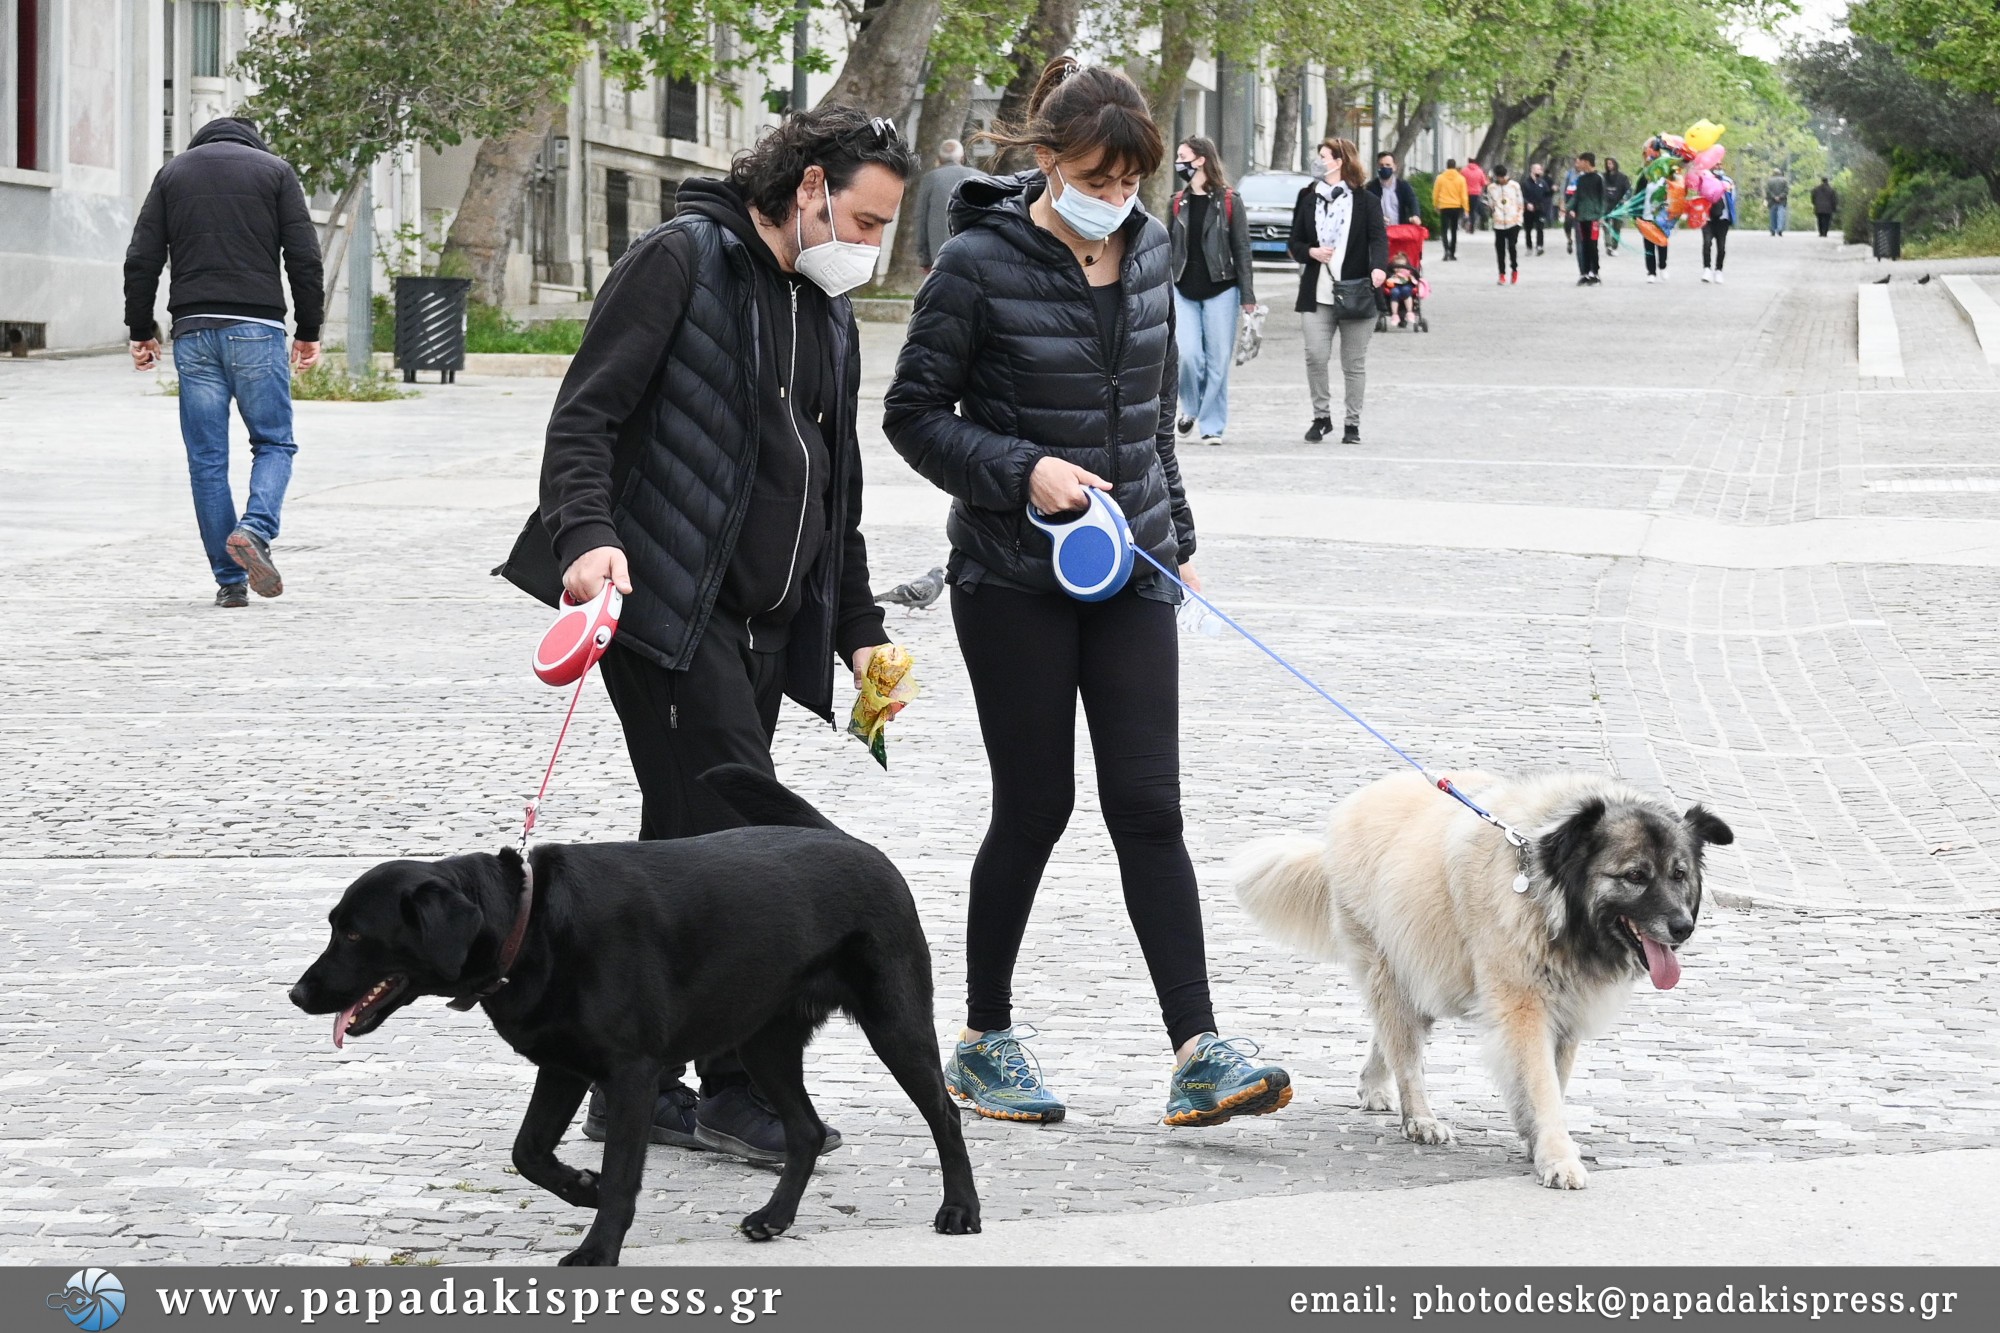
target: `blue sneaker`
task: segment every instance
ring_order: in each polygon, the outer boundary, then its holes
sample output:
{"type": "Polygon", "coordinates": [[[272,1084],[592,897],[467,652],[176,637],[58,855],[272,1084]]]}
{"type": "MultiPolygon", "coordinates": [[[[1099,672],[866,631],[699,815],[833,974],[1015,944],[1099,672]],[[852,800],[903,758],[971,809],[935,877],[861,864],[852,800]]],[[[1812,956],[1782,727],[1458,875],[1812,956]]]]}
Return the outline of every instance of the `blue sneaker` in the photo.
{"type": "Polygon", "coordinates": [[[1277,1066],[1252,1063],[1260,1048],[1247,1038],[1220,1039],[1216,1034],[1203,1034],[1193,1054],[1172,1074],[1165,1123],[1170,1126],[1207,1126],[1223,1123],[1235,1116],[1268,1114],[1285,1107],[1293,1097],[1288,1072],[1277,1066]]]}
{"type": "Polygon", "coordinates": [[[982,1116],[1006,1121],[1053,1123],[1063,1120],[1066,1107],[1043,1086],[1039,1066],[1019,1038],[1037,1035],[1031,1026],[1021,1025],[1004,1030],[985,1033],[977,1042],[959,1042],[944,1071],[950,1092],[982,1116]]]}

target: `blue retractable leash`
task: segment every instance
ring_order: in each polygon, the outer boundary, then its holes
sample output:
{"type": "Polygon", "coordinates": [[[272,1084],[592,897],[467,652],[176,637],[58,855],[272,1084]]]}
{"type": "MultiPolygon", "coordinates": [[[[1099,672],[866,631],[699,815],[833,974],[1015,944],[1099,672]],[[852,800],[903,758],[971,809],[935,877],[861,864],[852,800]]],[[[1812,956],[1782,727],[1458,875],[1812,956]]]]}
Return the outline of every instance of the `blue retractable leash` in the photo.
{"type": "MultiPolygon", "coordinates": [[[[1174,571],[1137,546],[1123,513],[1106,492],[1090,489],[1088,506],[1078,513],[1052,521],[1028,506],[1028,521],[1049,535],[1053,546],[1054,574],[1062,589],[1081,601],[1106,601],[1124,587],[1134,569],[1135,554],[1160,571],[1189,596],[1418,771],[1430,784],[1458,801],[1485,822],[1499,830],[1516,849],[1526,848],[1530,839],[1471,800],[1446,777],[1436,775],[1184,581],[1174,571]]],[[[1528,888],[1525,874],[1513,882],[1517,893],[1528,888]]]]}

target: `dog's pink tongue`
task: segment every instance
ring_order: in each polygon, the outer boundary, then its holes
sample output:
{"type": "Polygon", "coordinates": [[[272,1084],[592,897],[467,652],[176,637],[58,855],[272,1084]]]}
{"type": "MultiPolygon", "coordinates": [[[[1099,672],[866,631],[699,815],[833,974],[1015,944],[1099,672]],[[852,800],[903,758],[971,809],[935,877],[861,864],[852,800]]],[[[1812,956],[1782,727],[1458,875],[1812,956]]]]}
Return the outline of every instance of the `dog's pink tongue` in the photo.
{"type": "Polygon", "coordinates": [[[333,1042],[336,1048],[343,1048],[346,1029],[348,1024],[361,1006],[357,1004],[336,1015],[333,1030],[333,1042]]]}
{"type": "Polygon", "coordinates": [[[1672,949],[1647,937],[1641,936],[1641,941],[1652,980],[1656,989],[1665,990],[1673,988],[1680,979],[1681,971],[1677,956],[1672,949]]]}

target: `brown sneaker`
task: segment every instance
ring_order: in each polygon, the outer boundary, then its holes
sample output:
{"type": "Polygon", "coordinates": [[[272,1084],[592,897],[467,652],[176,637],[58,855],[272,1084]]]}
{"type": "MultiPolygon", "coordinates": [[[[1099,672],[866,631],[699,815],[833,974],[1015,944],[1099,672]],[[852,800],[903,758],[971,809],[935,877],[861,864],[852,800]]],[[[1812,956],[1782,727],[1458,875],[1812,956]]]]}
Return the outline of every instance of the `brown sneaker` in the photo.
{"type": "Polygon", "coordinates": [[[227,552],[232,560],[247,572],[250,588],[261,597],[272,598],[281,595],[283,588],[282,577],[270,557],[268,542],[249,530],[239,527],[232,532],[225,542],[227,552]]]}

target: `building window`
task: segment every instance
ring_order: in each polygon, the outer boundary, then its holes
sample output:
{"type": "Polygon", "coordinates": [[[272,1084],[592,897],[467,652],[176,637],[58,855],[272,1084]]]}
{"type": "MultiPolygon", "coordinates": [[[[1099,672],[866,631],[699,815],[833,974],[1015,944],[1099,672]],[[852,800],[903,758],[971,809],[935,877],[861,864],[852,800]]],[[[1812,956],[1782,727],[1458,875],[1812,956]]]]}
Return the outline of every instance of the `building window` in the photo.
{"type": "Polygon", "coordinates": [[[693,142],[700,141],[700,90],[692,80],[677,77],[666,84],[663,97],[663,121],[662,132],[667,138],[693,142]]]}
{"type": "MultiPolygon", "coordinates": [[[[11,85],[7,120],[11,121],[11,132],[0,146],[0,162],[24,170],[45,170],[44,137],[46,67],[45,14],[49,0],[12,0],[12,22],[0,37],[0,72],[11,85]]],[[[0,15],[10,7],[0,3],[0,15]]]]}
{"type": "Polygon", "coordinates": [[[218,78],[222,76],[222,19],[223,5],[217,0],[195,0],[192,5],[191,74],[195,77],[218,78]]]}
{"type": "Polygon", "coordinates": [[[606,170],[607,259],[614,266],[630,246],[629,210],[630,190],[630,175],[624,171],[606,170]]]}

